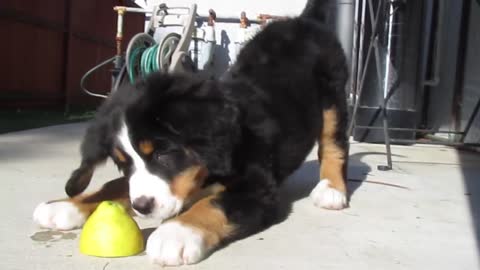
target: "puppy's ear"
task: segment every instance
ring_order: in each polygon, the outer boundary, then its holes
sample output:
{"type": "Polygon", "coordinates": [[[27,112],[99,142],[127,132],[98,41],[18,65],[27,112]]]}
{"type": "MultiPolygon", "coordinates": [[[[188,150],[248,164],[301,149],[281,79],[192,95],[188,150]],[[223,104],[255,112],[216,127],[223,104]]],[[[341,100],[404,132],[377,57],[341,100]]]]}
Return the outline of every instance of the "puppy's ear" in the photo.
{"type": "Polygon", "coordinates": [[[65,190],[68,196],[73,197],[83,192],[89,184],[93,175],[95,168],[107,159],[111,148],[111,139],[108,133],[111,132],[106,129],[99,129],[95,122],[87,131],[81,146],[82,161],[79,167],[73,171],[65,186],[65,190]]]}
{"type": "Polygon", "coordinates": [[[112,151],[115,138],[121,127],[121,119],[124,117],[126,109],[133,104],[136,104],[144,94],[144,91],[140,91],[143,83],[138,84],[139,89],[129,84],[122,85],[119,89],[110,95],[108,99],[101,105],[96,114],[95,118],[86,131],[81,147],[82,162],[78,169],[73,172],[65,187],[66,193],[71,197],[80,194],[86,189],[90,182],[96,167],[106,161],[112,151]]]}

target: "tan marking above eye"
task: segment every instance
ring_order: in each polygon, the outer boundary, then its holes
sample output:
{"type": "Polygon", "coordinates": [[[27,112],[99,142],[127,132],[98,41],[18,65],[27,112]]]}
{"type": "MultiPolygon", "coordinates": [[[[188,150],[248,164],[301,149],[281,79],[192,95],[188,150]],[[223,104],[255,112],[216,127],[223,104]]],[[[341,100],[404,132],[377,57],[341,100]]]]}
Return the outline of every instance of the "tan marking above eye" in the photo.
{"type": "Polygon", "coordinates": [[[153,153],[154,149],[154,147],[152,141],[148,140],[144,140],[139,143],[139,148],[141,152],[145,155],[149,155],[149,154],[153,153]]]}
{"type": "Polygon", "coordinates": [[[116,158],[121,162],[126,162],[127,160],[125,156],[118,148],[114,148],[113,153],[116,158]]]}
{"type": "Polygon", "coordinates": [[[171,190],[173,194],[179,198],[184,199],[188,198],[194,192],[199,190],[208,174],[208,170],[204,167],[200,166],[192,166],[175,176],[170,185],[171,190]]]}

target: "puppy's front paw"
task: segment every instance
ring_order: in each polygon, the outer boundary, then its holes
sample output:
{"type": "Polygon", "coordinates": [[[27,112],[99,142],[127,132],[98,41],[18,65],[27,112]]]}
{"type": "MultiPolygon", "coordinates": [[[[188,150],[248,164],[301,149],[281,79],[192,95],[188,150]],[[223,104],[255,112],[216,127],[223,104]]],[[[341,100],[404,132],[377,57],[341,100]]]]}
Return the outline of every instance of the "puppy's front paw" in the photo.
{"type": "Polygon", "coordinates": [[[70,230],[81,227],[85,223],[86,217],[73,203],[66,201],[57,201],[59,202],[43,203],[39,204],[34,211],[33,216],[34,221],[39,225],[44,228],[52,229],[57,230],[70,230]]]}
{"type": "Polygon", "coordinates": [[[321,180],[313,190],[310,196],[316,206],[328,209],[337,210],[341,210],[347,206],[347,198],[345,193],[338,190],[334,188],[330,187],[330,182],[327,178],[323,180],[321,180]]]}
{"type": "Polygon", "coordinates": [[[205,257],[207,250],[204,238],[202,234],[176,221],[172,221],[164,224],[157,228],[150,236],[147,241],[146,249],[146,253],[154,263],[162,265],[175,266],[186,264],[193,264],[198,262],[205,257]]]}

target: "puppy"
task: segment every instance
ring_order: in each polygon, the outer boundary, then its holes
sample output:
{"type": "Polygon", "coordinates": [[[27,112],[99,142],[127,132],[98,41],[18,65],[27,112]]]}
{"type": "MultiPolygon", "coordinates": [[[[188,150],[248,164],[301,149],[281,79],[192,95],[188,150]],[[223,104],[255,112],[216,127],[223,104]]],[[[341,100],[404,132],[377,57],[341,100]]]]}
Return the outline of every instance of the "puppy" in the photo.
{"type": "Polygon", "coordinates": [[[328,0],[309,1],[301,17],[270,23],[243,48],[236,63],[222,80],[206,80],[194,75],[176,74],[154,74],[133,86],[122,87],[103,104],[87,130],[81,146],[82,161],[66,184],[66,192],[71,198],[39,204],[34,213],[34,220],[43,227],[65,230],[81,227],[101,200],[116,200],[131,208],[137,216],[157,219],[162,224],[148,237],[146,252],[153,262],[164,265],[195,264],[221,244],[257,232],[273,222],[279,200],[278,191],[282,182],[300,166],[316,142],[319,144],[320,180],[311,195],[316,206],[331,209],[341,209],[347,206],[345,177],[347,153],[346,123],[347,119],[345,87],[348,75],[344,53],[334,34],[323,24],[328,0]],[[87,195],[81,194],[88,185],[96,167],[110,157],[123,172],[124,177],[109,182],[97,193],[87,195]]]}

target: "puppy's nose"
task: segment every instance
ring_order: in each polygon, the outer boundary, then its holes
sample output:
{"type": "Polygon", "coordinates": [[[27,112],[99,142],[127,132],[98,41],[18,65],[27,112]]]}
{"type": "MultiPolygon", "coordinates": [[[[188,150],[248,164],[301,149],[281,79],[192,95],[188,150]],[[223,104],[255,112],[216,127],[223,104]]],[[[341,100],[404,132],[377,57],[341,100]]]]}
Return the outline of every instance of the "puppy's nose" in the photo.
{"type": "Polygon", "coordinates": [[[132,208],[139,212],[140,213],[146,215],[152,212],[154,205],[154,198],[150,197],[142,196],[133,201],[132,206],[132,208]]]}

